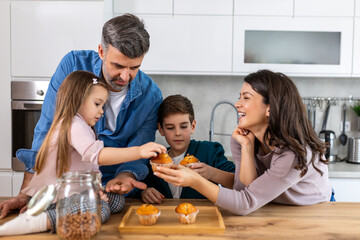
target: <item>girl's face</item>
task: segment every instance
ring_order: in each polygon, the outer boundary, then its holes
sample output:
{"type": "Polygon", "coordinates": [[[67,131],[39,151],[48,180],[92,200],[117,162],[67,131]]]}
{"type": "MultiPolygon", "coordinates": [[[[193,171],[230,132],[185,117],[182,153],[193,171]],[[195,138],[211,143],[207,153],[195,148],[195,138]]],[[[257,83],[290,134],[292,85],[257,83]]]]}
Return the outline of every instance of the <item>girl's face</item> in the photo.
{"type": "Polygon", "coordinates": [[[249,130],[255,134],[259,131],[265,131],[268,125],[268,119],[270,112],[270,106],[263,103],[263,97],[252,88],[251,85],[245,82],[242,87],[240,92],[240,96],[239,100],[234,104],[237,109],[239,114],[239,122],[238,126],[243,129],[249,130]]]}
{"type": "Polygon", "coordinates": [[[177,156],[185,152],[190,144],[191,134],[193,134],[196,125],[196,121],[190,122],[189,114],[177,113],[179,114],[172,114],[168,116],[163,119],[163,128],[159,123],[158,125],[159,131],[162,136],[165,136],[167,143],[170,145],[172,157],[177,156]]]}
{"type": "Polygon", "coordinates": [[[94,85],[90,90],[90,92],[88,96],[82,104],[78,112],[89,126],[94,126],[96,123],[101,117],[103,113],[103,107],[107,100],[108,96],[108,92],[104,87],[96,85],[94,85]]]}

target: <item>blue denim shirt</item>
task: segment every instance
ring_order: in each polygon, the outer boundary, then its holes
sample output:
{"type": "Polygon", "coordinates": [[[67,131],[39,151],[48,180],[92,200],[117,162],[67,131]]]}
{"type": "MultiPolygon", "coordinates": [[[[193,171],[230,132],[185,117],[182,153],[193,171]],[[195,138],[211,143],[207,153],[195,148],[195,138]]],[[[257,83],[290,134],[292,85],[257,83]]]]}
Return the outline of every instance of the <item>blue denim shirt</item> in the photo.
{"type": "MultiPolygon", "coordinates": [[[[135,78],[131,81],[129,89],[116,120],[116,130],[113,132],[105,128],[106,119],[105,115],[96,123],[95,128],[98,139],[104,141],[104,147],[123,147],[138,146],[150,141],[154,141],[157,128],[157,115],[159,106],[162,101],[162,95],[160,90],[156,84],[146,74],[139,70],[135,78]]],[[[91,72],[98,76],[102,75],[101,67],[102,61],[97,52],[86,50],[81,51],[71,51],[62,59],[54,74],[51,79],[43,104],[40,118],[35,128],[33,141],[31,150],[21,149],[17,151],[16,155],[19,160],[25,163],[27,171],[31,172],[35,164],[36,155],[51,125],[54,115],[57,91],[65,77],[72,72],[78,70],[83,70],[91,72]]],[[[103,182],[104,184],[121,172],[128,172],[133,173],[137,180],[143,180],[148,173],[147,162],[146,158],[141,160],[109,166],[101,166],[100,169],[103,175],[103,182]]]]}

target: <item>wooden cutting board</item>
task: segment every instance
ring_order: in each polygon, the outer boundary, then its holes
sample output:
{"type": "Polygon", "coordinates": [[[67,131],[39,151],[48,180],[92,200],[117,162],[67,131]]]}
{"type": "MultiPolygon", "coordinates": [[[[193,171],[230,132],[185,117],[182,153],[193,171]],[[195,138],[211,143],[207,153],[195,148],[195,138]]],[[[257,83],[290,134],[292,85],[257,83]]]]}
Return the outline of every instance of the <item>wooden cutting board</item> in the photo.
{"type": "Polygon", "coordinates": [[[136,209],[141,206],[131,206],[127,211],[118,227],[119,233],[133,233],[140,234],[138,233],[148,234],[150,233],[155,234],[177,234],[175,233],[183,234],[220,233],[224,232],[225,228],[224,222],[222,216],[220,212],[216,206],[195,206],[199,211],[196,220],[195,224],[184,224],[180,223],[177,215],[175,211],[176,206],[156,206],[161,212],[156,224],[149,226],[145,226],[141,225],[138,218],[139,217],[135,215],[136,209]]]}

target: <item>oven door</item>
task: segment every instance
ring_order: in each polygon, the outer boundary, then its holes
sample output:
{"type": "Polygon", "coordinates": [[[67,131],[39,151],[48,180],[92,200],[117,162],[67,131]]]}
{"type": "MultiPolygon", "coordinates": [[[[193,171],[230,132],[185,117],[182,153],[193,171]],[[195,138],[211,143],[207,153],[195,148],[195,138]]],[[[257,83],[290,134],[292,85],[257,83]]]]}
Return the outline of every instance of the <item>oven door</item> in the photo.
{"type": "Polygon", "coordinates": [[[21,148],[31,149],[34,133],[34,129],[40,117],[42,104],[42,101],[12,101],[12,163],[12,169],[15,171],[25,171],[25,167],[23,163],[18,160],[15,155],[17,150],[21,148]]]}

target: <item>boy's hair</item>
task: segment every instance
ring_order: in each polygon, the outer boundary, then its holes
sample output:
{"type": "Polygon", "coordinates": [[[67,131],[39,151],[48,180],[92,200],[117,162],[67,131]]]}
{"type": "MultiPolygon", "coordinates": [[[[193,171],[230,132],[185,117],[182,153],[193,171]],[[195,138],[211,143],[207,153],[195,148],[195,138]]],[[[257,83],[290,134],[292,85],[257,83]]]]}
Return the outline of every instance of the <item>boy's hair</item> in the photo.
{"type": "Polygon", "coordinates": [[[76,71],[69,74],[62,83],[58,91],[57,96],[55,112],[53,122],[40,148],[36,158],[36,161],[34,170],[38,173],[40,173],[44,166],[50,146],[54,144],[58,145],[56,164],[57,177],[61,177],[62,174],[67,171],[71,160],[68,155],[70,138],[70,131],[73,118],[77,113],[79,109],[90,93],[93,86],[101,86],[108,90],[108,86],[104,80],[89,72],[83,71],[76,71]],[[53,134],[57,128],[59,130],[59,134],[55,142],[52,140],[53,134]]]}
{"type": "Polygon", "coordinates": [[[182,114],[189,114],[189,119],[191,123],[193,122],[195,118],[194,113],[193,107],[191,101],[187,98],[181,95],[177,94],[178,95],[171,95],[165,98],[161,104],[159,108],[158,117],[158,122],[162,127],[164,118],[170,115],[175,114],[181,113],[182,114]]]}

